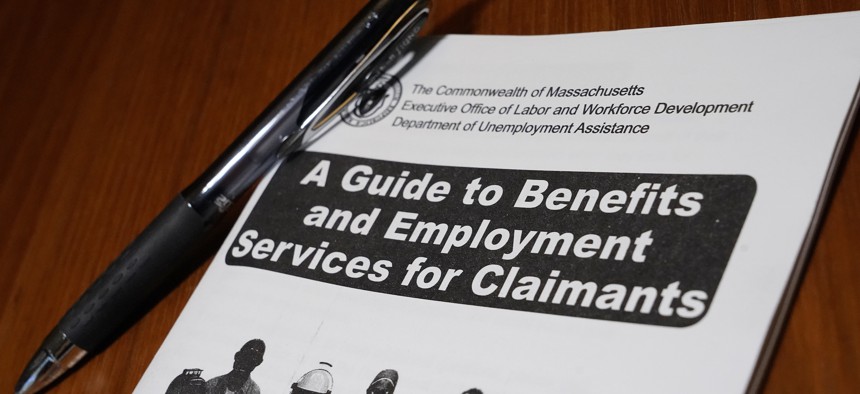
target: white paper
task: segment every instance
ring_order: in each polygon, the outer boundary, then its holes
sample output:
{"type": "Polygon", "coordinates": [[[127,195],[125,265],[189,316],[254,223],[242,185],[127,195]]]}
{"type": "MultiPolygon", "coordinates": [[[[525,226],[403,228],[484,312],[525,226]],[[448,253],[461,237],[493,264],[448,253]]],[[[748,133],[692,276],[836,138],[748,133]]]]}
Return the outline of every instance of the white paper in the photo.
{"type": "MultiPolygon", "coordinates": [[[[428,300],[340,286],[261,269],[224,263],[268,181],[261,184],[138,386],[137,393],[162,393],[185,368],[202,368],[202,378],[210,379],[231,371],[234,355],[248,339],[265,340],[265,359],[250,375],[263,393],[290,393],[292,383],[324,361],[334,380],[333,393],[363,392],[381,369],[398,371],[397,393],[462,393],[474,387],[485,393],[719,393],[746,391],[772,322],[809,231],[860,77],[860,12],[747,22],[555,36],[447,36],[422,42],[420,61],[405,60],[398,76],[402,91],[387,115],[362,120],[374,124],[355,126],[342,122],[310,147],[311,151],[391,162],[465,168],[611,174],[739,175],[754,180],[754,195],[715,291],[708,294],[707,309],[691,326],[679,327],[542,313],[428,300]],[[614,124],[648,126],[647,134],[521,133],[475,131],[485,124],[546,125],[614,124]],[[641,94],[587,97],[546,97],[551,86],[565,89],[624,88],[641,94]],[[655,113],[659,105],[734,104],[733,112],[678,114],[655,113]],[[585,105],[651,106],[649,114],[584,115],[585,105]],[[524,97],[453,96],[453,88],[524,89],[524,97]],[[579,106],[576,115],[514,115],[529,105],[551,108],[579,106]],[[405,120],[457,123],[455,131],[398,127],[405,120]],[[453,113],[417,111],[407,102],[458,107],[453,113]],[[496,107],[494,114],[462,113],[477,104],[496,107]],[[513,105],[509,114],[499,114],[500,109],[513,105]],[[466,132],[464,125],[474,122],[475,128],[466,132]]],[[[595,259],[572,259],[570,264],[606,267],[660,263],[651,261],[634,262],[630,252],[622,262],[595,259]]],[[[310,183],[295,188],[317,188],[320,194],[341,188],[341,178],[332,176],[324,187],[310,183]]],[[[541,256],[525,253],[512,260],[496,259],[495,265],[525,265],[541,256]]],[[[502,206],[483,215],[488,218],[518,210],[502,206]]],[[[403,269],[412,259],[397,258],[391,271],[403,269]]],[[[505,185],[504,192],[516,195],[521,190],[505,185]]],[[[303,223],[290,223],[295,232],[303,232],[303,223]]],[[[465,182],[451,182],[452,189],[463,190],[465,182]]],[[[387,210],[386,199],[379,199],[378,209],[387,210]]],[[[378,222],[379,236],[390,223],[378,222]]],[[[330,229],[333,242],[344,235],[330,229]]],[[[701,206],[713,204],[705,194],[701,206]]]]}

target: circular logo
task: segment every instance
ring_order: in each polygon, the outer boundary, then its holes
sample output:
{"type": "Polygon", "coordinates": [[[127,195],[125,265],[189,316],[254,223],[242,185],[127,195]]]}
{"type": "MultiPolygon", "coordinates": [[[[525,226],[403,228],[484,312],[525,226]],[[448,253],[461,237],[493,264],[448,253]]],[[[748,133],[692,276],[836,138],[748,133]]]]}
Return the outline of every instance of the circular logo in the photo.
{"type": "Polygon", "coordinates": [[[380,121],[393,111],[401,98],[402,90],[402,86],[399,80],[395,76],[387,74],[381,74],[377,79],[366,88],[359,92],[357,98],[353,100],[341,114],[342,119],[349,125],[357,127],[362,127],[374,124],[380,121]]]}

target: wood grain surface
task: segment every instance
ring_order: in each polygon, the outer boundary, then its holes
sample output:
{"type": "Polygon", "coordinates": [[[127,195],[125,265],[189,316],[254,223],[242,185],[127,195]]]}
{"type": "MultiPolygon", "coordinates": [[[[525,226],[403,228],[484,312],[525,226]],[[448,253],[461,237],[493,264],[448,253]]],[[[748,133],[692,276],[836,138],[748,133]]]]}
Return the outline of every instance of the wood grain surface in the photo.
{"type": "MultiPolygon", "coordinates": [[[[362,5],[362,1],[315,1],[35,0],[1,1],[0,6],[0,350],[0,392],[11,392],[20,371],[42,339],[85,288],[170,199],[199,174],[362,5]]],[[[860,147],[855,137],[849,144],[833,196],[763,391],[770,393],[860,393],[860,238],[860,147]]],[[[820,0],[581,0],[575,1],[437,0],[425,31],[430,34],[536,34],[569,33],[781,17],[860,9],[860,1],[820,0]]],[[[112,345],[54,388],[56,393],[127,393],[134,387],[202,275],[202,266],[112,345]]]]}

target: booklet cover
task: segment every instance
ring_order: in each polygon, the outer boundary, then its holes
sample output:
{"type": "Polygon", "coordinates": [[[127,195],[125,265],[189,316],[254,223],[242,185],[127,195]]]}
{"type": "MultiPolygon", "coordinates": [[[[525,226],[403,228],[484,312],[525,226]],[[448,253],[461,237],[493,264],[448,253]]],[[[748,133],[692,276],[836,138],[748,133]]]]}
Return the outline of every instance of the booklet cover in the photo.
{"type": "Polygon", "coordinates": [[[853,112],[860,68],[860,12],[774,20],[555,36],[448,36],[423,40],[392,74],[383,76],[341,115],[341,121],[302,153],[282,164],[260,185],[135,391],[141,393],[466,393],[739,393],[757,387],[800,273],[853,112]]]}

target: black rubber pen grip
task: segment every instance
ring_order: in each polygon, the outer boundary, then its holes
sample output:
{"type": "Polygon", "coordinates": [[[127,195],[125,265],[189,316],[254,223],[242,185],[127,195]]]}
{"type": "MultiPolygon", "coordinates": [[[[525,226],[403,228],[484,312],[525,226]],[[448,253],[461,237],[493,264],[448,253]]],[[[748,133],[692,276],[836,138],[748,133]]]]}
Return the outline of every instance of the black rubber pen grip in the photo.
{"type": "Polygon", "coordinates": [[[145,304],[166,278],[182,265],[180,261],[201,238],[205,227],[203,220],[194,209],[187,204],[183,197],[179,196],[172,201],[155,219],[120,255],[88,289],[62,319],[57,327],[77,346],[88,351],[94,351],[106,344],[123,324],[145,304]]]}

